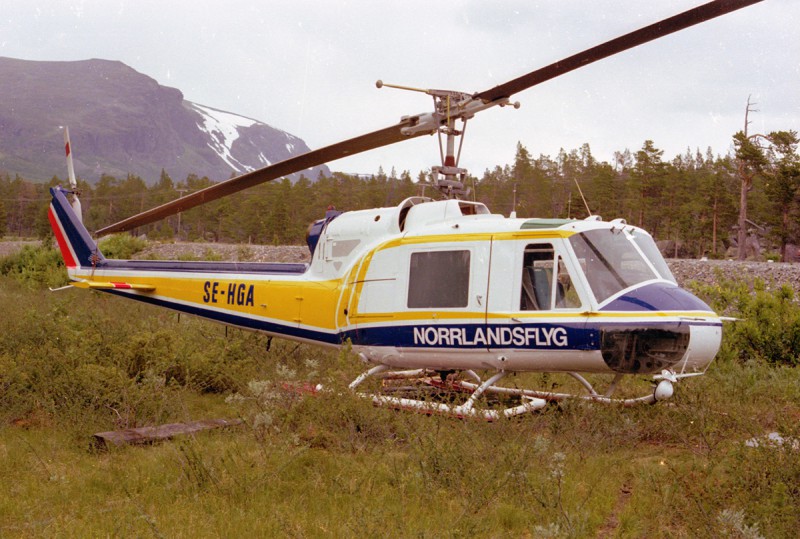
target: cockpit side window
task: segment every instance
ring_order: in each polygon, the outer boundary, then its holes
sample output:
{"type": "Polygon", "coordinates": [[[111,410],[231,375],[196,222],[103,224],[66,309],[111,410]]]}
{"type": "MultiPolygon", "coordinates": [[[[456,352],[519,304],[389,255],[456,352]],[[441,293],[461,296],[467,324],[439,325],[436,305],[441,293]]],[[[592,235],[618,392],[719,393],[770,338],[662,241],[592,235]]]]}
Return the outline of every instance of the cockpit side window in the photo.
{"type": "Polygon", "coordinates": [[[557,290],[560,292],[556,296],[555,308],[581,308],[581,302],[572,280],[570,273],[567,269],[563,259],[559,256],[557,260],[558,273],[557,276],[557,290]]]}
{"type": "Polygon", "coordinates": [[[552,244],[545,243],[541,244],[529,244],[525,249],[522,271],[520,303],[520,310],[526,311],[537,310],[547,310],[567,308],[577,308],[581,305],[571,277],[562,258],[556,254],[552,244]]]}

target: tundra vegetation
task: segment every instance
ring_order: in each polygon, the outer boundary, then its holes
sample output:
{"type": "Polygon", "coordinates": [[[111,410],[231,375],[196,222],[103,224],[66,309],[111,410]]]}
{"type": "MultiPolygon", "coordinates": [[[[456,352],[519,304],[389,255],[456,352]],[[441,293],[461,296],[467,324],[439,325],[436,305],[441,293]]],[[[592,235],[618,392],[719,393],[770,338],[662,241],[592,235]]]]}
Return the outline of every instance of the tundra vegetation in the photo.
{"type": "MultiPolygon", "coordinates": [[[[46,288],[64,284],[65,274],[56,252],[48,247],[29,247],[0,261],[0,478],[0,536],[274,536],[709,537],[794,537],[800,526],[800,354],[800,307],[790,288],[721,280],[717,285],[694,285],[694,290],[725,315],[743,319],[726,327],[723,349],[705,376],[680,382],[670,402],[629,409],[570,401],[521,418],[488,423],[380,409],[347,391],[346,385],[363,367],[349,352],[336,353],[229,328],[99,293],[70,290],[53,293],[46,288]],[[217,417],[244,419],[242,425],[144,446],[102,447],[94,443],[93,432],[217,417]],[[304,383],[322,383],[331,394],[314,396],[294,390],[304,383]],[[763,435],[778,432],[784,443],[769,443],[763,435]]],[[[526,382],[561,389],[571,382],[555,375],[526,375],[526,382]]],[[[135,243],[117,240],[105,249],[140,249],[135,243]]]]}

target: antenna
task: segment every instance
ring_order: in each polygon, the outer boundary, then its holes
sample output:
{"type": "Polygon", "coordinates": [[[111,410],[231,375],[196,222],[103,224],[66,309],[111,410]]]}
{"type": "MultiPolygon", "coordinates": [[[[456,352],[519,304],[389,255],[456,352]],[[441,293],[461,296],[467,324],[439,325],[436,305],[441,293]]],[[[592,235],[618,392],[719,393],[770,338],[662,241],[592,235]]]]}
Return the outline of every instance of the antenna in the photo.
{"type": "Polygon", "coordinates": [[[517,184],[515,183],[514,182],[513,191],[512,210],[509,216],[511,218],[515,218],[517,217],[516,210],[516,204],[517,184]]]}
{"type": "Polygon", "coordinates": [[[585,198],[581,188],[577,179],[577,177],[573,177],[575,183],[577,187],[582,200],[586,209],[588,216],[592,216],[592,213],[585,198]]]}

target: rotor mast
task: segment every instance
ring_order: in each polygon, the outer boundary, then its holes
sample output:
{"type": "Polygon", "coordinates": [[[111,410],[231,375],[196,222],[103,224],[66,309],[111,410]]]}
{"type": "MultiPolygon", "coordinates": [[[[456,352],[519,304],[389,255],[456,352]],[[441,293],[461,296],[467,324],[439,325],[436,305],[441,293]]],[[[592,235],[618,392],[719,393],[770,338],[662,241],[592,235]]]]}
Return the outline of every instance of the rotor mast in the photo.
{"type": "MultiPolygon", "coordinates": [[[[469,195],[470,189],[463,186],[468,170],[458,167],[467,123],[477,112],[497,105],[502,106],[511,105],[517,110],[520,106],[519,102],[511,103],[507,97],[491,101],[478,98],[473,95],[457,91],[433,89],[422,89],[385,83],[379,79],[376,83],[377,88],[386,87],[424,93],[433,97],[434,105],[434,112],[422,114],[410,118],[415,121],[411,126],[403,128],[401,132],[406,135],[417,134],[423,132],[437,133],[439,140],[441,165],[431,167],[436,181],[436,186],[442,194],[449,198],[458,198],[469,195]],[[456,122],[459,118],[462,122],[461,130],[456,128],[456,122]],[[455,140],[460,136],[457,154],[455,140]]],[[[407,121],[410,117],[404,116],[400,121],[407,121]]]]}

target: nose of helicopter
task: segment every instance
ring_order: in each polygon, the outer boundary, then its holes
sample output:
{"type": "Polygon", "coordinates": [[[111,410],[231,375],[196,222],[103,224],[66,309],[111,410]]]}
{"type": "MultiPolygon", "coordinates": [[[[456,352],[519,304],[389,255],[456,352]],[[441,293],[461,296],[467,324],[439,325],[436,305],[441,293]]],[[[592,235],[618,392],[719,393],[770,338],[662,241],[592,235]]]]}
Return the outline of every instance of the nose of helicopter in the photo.
{"type": "Polygon", "coordinates": [[[608,367],[617,372],[632,373],[650,373],[668,369],[678,372],[696,372],[704,370],[717,354],[721,341],[721,321],[718,315],[704,302],[689,292],[673,284],[660,282],[652,283],[628,291],[610,302],[600,310],[608,314],[624,312],[628,318],[633,314],[640,314],[642,318],[635,323],[609,325],[600,331],[601,352],[608,367]]]}
{"type": "Polygon", "coordinates": [[[721,324],[717,318],[717,323],[705,322],[689,322],[690,326],[690,343],[686,354],[683,360],[672,368],[677,372],[699,372],[704,371],[714,358],[719,350],[721,342],[722,330],[721,324]]]}

